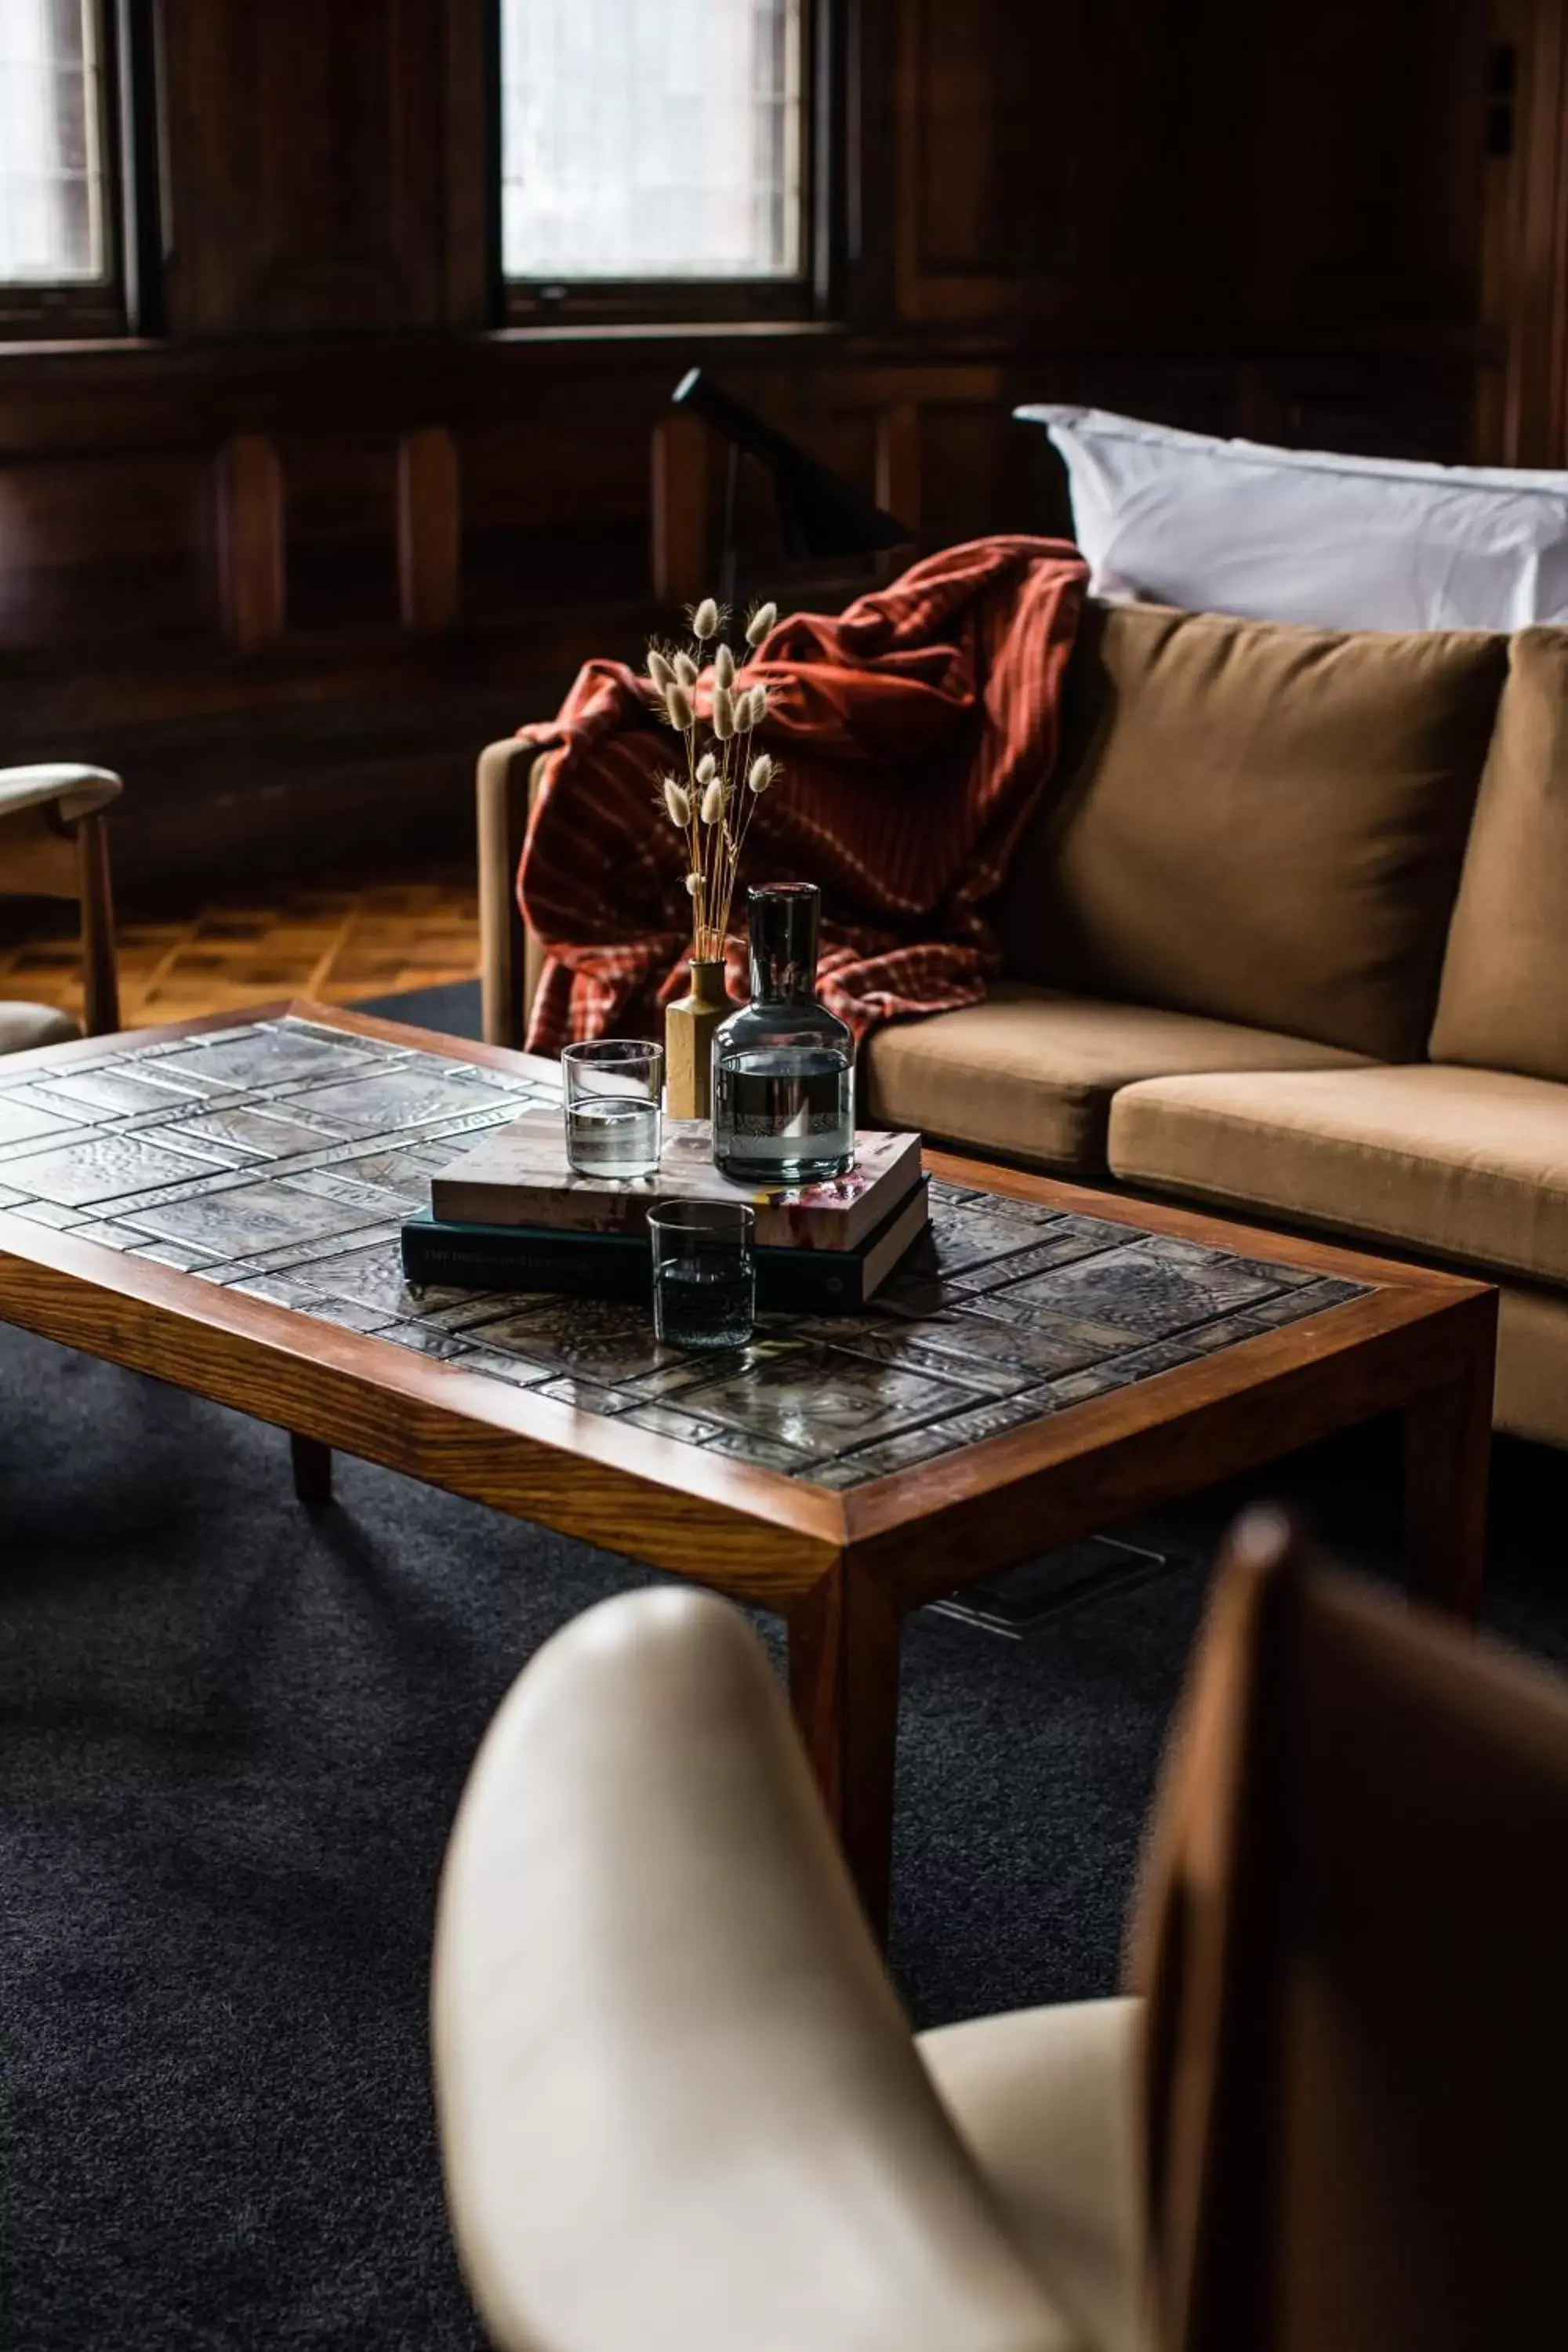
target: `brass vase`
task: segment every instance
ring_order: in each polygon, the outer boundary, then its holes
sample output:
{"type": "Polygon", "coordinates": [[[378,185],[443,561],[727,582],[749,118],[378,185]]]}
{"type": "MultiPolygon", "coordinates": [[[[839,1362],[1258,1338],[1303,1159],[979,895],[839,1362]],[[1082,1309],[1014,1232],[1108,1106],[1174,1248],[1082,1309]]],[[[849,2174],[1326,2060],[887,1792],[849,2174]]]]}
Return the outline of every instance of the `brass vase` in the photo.
{"type": "Polygon", "coordinates": [[[679,1119],[709,1119],[711,1115],[711,1047],[714,1032],[734,1008],[726,990],[724,961],[692,958],[690,964],[689,993],[667,1005],[665,1015],[667,1105],[668,1116],[679,1119]]]}

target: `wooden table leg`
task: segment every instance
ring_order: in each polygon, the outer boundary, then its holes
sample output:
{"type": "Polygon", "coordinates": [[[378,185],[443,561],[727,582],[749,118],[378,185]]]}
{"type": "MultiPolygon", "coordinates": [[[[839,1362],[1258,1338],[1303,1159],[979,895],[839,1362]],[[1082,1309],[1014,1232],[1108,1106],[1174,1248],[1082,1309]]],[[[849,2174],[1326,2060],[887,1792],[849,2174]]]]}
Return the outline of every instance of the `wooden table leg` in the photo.
{"type": "Polygon", "coordinates": [[[331,1503],[332,1496],[332,1453],[331,1447],[318,1440],[291,1433],[289,1437],[294,1490],[298,1499],[309,1507],[322,1507],[331,1503]]]}
{"type": "Polygon", "coordinates": [[[900,1637],[900,1617],[879,1588],[837,1570],[823,1580],[789,1617],[790,1688],[796,1720],[871,1927],[879,1942],[886,1942],[889,1915],[900,1637]]]}
{"type": "Polygon", "coordinates": [[[1495,1357],[1495,1299],[1487,1301],[1494,1318],[1481,1327],[1486,1336],[1453,1378],[1411,1400],[1405,1415],[1406,1581],[1410,1594],[1447,1609],[1471,1624],[1479,1618],[1485,1564],[1495,1357]]]}

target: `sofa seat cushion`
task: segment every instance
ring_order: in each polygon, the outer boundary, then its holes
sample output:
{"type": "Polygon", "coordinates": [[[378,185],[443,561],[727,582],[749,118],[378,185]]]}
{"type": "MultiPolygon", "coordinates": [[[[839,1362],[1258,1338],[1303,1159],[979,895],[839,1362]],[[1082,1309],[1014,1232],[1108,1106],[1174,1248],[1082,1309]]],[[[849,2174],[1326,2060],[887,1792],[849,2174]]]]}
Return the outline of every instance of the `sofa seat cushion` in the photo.
{"type": "Polygon", "coordinates": [[[1521,1274],[1548,1284],[1568,1286],[1568,1086],[1439,1064],[1332,1071],[1182,1076],[1134,1086],[1115,1097],[1110,1125],[1110,1166],[1126,1183],[1200,1197],[1292,1222],[1327,1226],[1480,1267],[1521,1274]]]}
{"type": "Polygon", "coordinates": [[[82,1033],[71,1016],[50,1006],[0,997],[0,1055],[29,1050],[78,1039],[82,1033]]]}
{"type": "Polygon", "coordinates": [[[1068,673],[1062,761],[1014,859],[1000,910],[1006,971],[1030,982],[1288,1032],[1394,1063],[1425,1055],[1467,835],[1505,677],[1507,640],[1473,633],[1347,635],[1200,614],[1089,607],[1068,673]]]}
{"type": "Polygon", "coordinates": [[[1110,1097],[1131,1080],[1196,1070],[1301,1069],[1357,1066],[1355,1057],[1285,1034],[1131,1004],[1081,998],[1012,982],[998,982],[983,1003],[881,1029],[865,1053],[871,1121],[1069,1172],[1103,1173],[1110,1097]]]}

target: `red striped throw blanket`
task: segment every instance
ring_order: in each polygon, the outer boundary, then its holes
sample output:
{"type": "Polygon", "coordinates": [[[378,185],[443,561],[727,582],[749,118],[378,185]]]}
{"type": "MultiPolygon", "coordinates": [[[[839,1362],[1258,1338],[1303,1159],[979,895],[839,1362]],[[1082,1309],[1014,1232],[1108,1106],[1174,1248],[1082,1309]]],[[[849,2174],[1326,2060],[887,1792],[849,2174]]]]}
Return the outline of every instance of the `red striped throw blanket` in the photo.
{"type": "MultiPolygon", "coordinates": [[[[1050,776],[1057,751],[1061,683],[1081,607],[1087,567],[1067,543],[1005,535],[945,550],[834,617],[797,614],[776,625],[745,674],[769,687],[770,714],[757,739],[784,766],[751,824],[741,882],[812,880],[823,890],[821,997],[861,1037],[887,1020],[956,1008],[981,1000],[1000,952],[986,908],[1050,776]]],[[[592,662],[582,670],[555,721],[523,729],[521,737],[553,752],[536,799],[518,880],[521,909],[547,951],[528,1037],[535,1052],[605,1034],[658,1034],[658,1008],[685,988],[690,922],[683,839],[664,814],[658,779],[679,762],[649,680],[619,663],[592,662]]],[[[746,995],[744,942],[731,941],[731,991],[746,995]]],[[[710,677],[698,685],[698,709],[705,716],[710,677]]]]}

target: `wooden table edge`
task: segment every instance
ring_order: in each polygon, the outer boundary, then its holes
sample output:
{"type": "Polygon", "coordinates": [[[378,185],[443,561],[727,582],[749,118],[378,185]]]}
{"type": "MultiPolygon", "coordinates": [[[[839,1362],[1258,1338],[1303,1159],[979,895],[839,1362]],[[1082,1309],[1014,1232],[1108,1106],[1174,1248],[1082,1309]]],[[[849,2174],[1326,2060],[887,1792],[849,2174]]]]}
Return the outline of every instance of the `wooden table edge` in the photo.
{"type": "Polygon", "coordinates": [[[198,1276],[0,1213],[0,1318],[324,1444],[618,1552],[635,1548],[652,1565],[699,1574],[682,1547],[698,1541],[704,1559],[700,1579],[784,1601],[831,1570],[844,1545],[844,1504],[831,1491],[631,1426],[275,1304],[206,1283],[198,1276]],[[724,1570],[726,1543],[751,1564],[724,1570]],[[584,1482],[581,1496],[571,1494],[574,1473],[584,1482]]]}
{"type": "MultiPolygon", "coordinates": [[[[1443,1292],[1385,1287],[1079,1405],[847,1493],[846,1568],[886,1571],[906,1608],[1008,1565],[983,1538],[986,1520],[1039,1507],[1034,1551],[1047,1550],[1115,1519],[1091,1495],[1104,1488],[1114,1465],[1126,1465],[1131,1484],[1158,1487],[1168,1500],[1216,1485],[1342,1429],[1410,1405],[1494,1351],[1499,1293],[1484,1283],[1446,1278],[1443,1292]],[[935,1572],[914,1562],[910,1538],[918,1528],[924,1559],[956,1545],[966,1557],[935,1572]],[[1170,1458],[1184,1444],[1193,1457],[1191,1475],[1173,1475],[1170,1458]],[[1245,1430],[1254,1420],[1276,1425],[1249,1444],[1245,1430]],[[1075,1472],[1086,1496],[1080,1510],[1072,1502],[1075,1472]],[[1133,1475],[1140,1454],[1149,1460],[1146,1479],[1133,1475]]],[[[1124,1517],[1148,1505],[1129,1501],[1124,1517]]],[[[1033,1556],[1021,1543],[1013,1558],[1033,1556]]]]}

